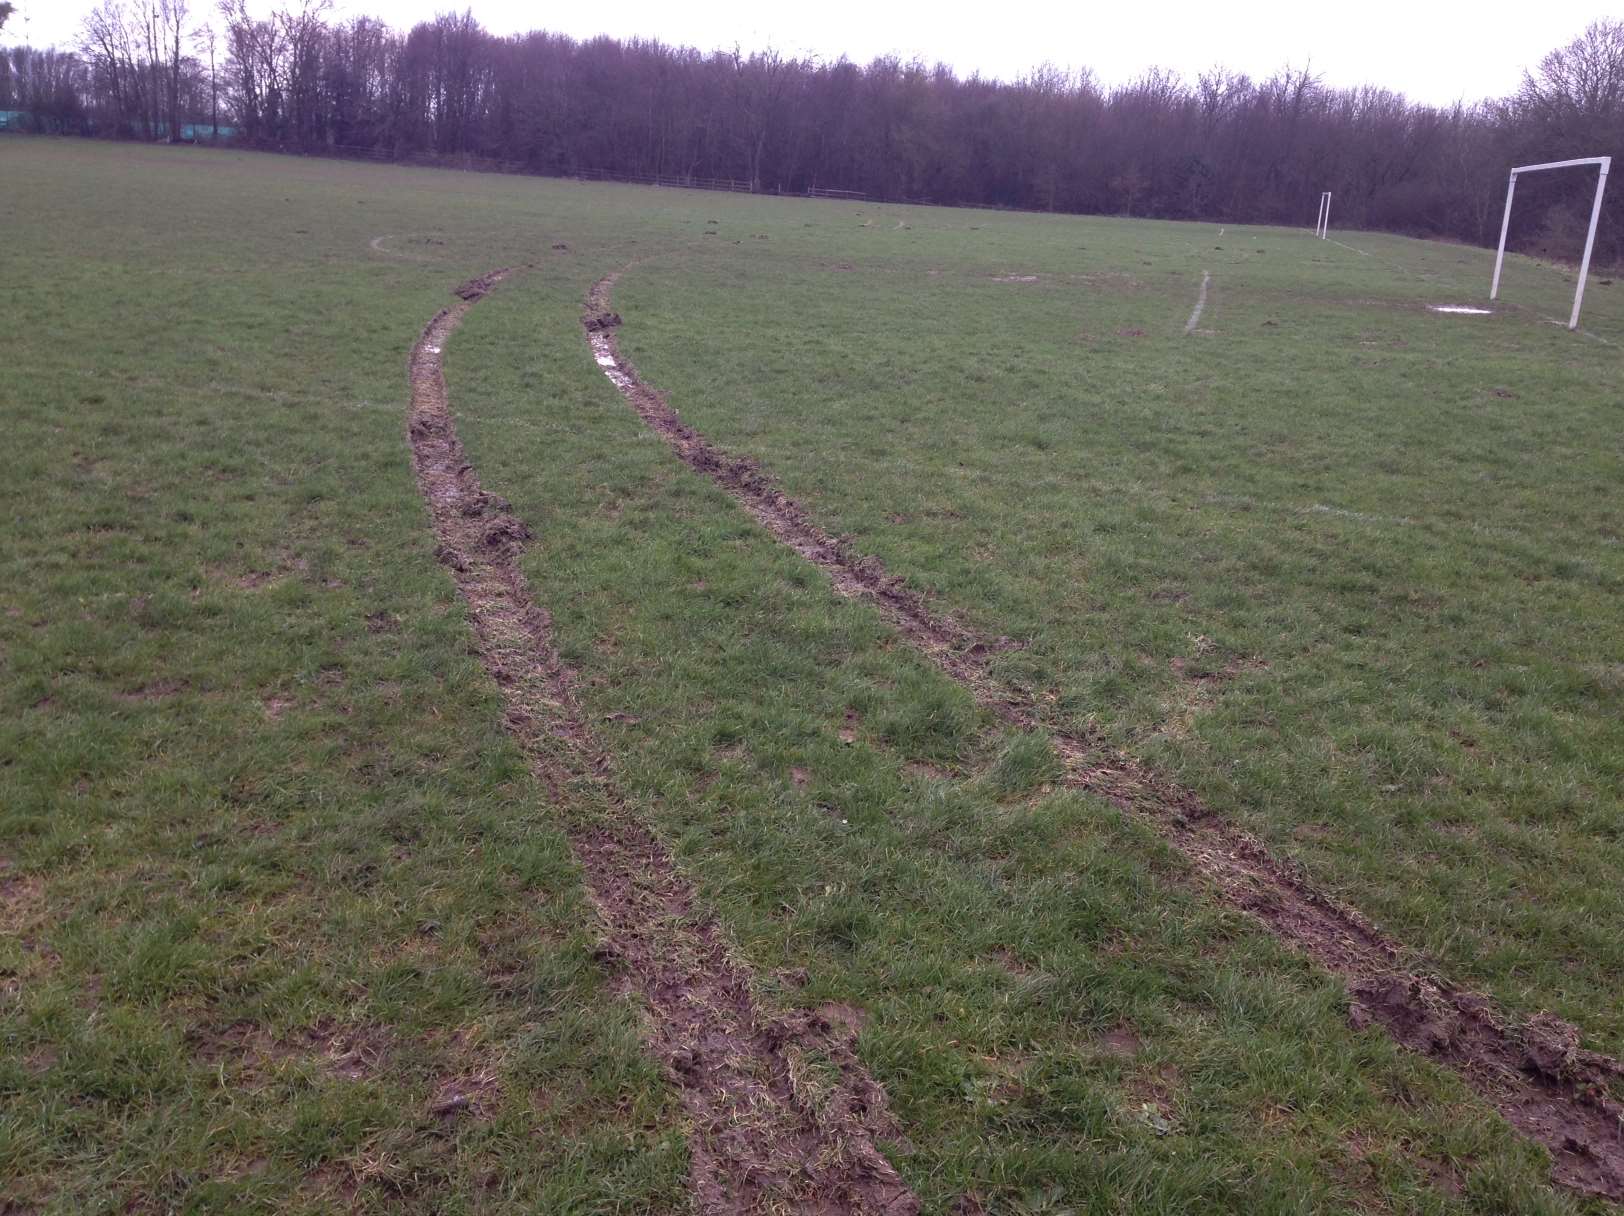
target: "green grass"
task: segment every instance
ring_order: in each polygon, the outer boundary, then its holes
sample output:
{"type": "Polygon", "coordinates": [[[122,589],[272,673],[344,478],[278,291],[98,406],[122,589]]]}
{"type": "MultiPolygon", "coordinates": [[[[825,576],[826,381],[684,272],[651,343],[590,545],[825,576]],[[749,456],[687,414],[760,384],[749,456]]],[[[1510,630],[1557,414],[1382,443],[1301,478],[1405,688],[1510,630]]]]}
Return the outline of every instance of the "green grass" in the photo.
{"type": "MultiPolygon", "coordinates": [[[[984,628],[1032,642],[1006,665],[1019,683],[1052,692],[1057,721],[1091,721],[1203,794],[1399,935],[1519,1010],[1555,1009],[1608,1051],[1623,1050],[1624,893],[1612,878],[1623,864],[1624,626],[1615,608],[1624,577],[1618,401],[1624,393],[1622,353],[1516,311],[1483,318],[1428,314],[1425,302],[1478,302],[1493,254],[1382,237],[1350,238],[1389,263],[1287,232],[1024,218],[1030,252],[970,253],[936,277],[954,244],[980,237],[953,213],[917,212],[872,264],[847,273],[752,251],[753,266],[662,261],[632,274],[616,298],[629,318],[624,348],[692,423],[720,443],[758,455],[823,521],[984,628]],[[1221,672],[1236,672],[1183,729],[1190,675],[1221,672]],[[1202,267],[1214,273],[1203,335],[1181,335],[1202,267]],[[989,282],[992,270],[1041,274],[1035,285],[989,282]],[[1136,282],[1118,287],[1105,267],[1127,263],[1136,282]]],[[[1566,287],[1554,271],[1518,262],[1503,294],[1555,315],[1566,287]]],[[[1595,285],[1586,327],[1624,341],[1624,307],[1595,285]]]]}
{"type": "Polygon", "coordinates": [[[0,401],[15,454],[6,481],[0,628],[0,853],[7,861],[0,1066],[0,1192],[27,1211],[324,1211],[352,1191],[371,1210],[645,1211],[680,1207],[685,1158],[669,1092],[641,1048],[637,1014],[608,995],[568,848],[500,723],[500,701],[472,654],[460,604],[439,567],[404,449],[404,353],[447,289],[445,273],[401,267],[368,252],[374,231],[455,212],[457,191],[401,207],[398,179],[254,158],[166,157],[98,146],[10,141],[0,151],[9,234],[0,275],[25,304],[6,338],[0,401]],[[495,1073],[478,1116],[450,1122],[432,1112],[444,1089],[495,1073]]]}
{"type": "MultiPolygon", "coordinates": [[[[469,457],[537,532],[525,563],[637,812],[668,840],[776,1001],[849,1001],[868,1013],[859,1048],[906,1130],[895,1161],[933,1213],[972,1193],[997,1212],[1577,1211],[1547,1186],[1542,1160],[1452,1076],[1348,1027],[1340,989],[1201,893],[1148,831],[1096,801],[1057,790],[1047,739],[1003,731],[888,631],[668,455],[595,368],[578,328],[585,287],[621,264],[622,347],[696,427],[768,465],[819,518],[978,626],[1026,640],[1006,673],[1174,775],[1394,932],[1519,1012],[1553,1008],[1603,1050],[1622,1050],[1619,864],[1619,350],[1541,322],[1566,313],[1560,271],[1516,260],[1503,293],[1527,307],[1482,318],[1430,315],[1424,302],[1476,302],[1490,254],[1370,235],[1347,238],[1373,257],[1280,231],[756,199],[163,149],[16,140],[0,143],[1,277],[24,302],[0,342],[0,406],[13,442],[0,570],[0,1192],[35,1210],[681,1212],[686,1154],[677,1101],[640,1043],[638,1010],[614,996],[555,808],[522,768],[415,494],[404,436],[406,350],[454,283],[499,265],[535,266],[477,305],[447,351],[447,382],[469,457]],[[434,1106],[450,1086],[478,1091],[476,1111],[448,1120],[434,1106]],[[1182,334],[1204,268],[1214,274],[1201,334],[1182,334]]],[[[1591,286],[1585,328],[1624,342],[1624,288],[1591,286]]]]}

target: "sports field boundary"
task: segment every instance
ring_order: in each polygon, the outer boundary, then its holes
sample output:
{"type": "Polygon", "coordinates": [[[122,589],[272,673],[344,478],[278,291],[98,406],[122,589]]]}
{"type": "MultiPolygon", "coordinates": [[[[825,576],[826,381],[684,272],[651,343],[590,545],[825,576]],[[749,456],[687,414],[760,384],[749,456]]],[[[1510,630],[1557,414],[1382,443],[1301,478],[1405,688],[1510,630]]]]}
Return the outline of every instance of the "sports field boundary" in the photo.
{"type": "Polygon", "coordinates": [[[1274,858],[1260,841],[1207,808],[1196,795],[1173,784],[1089,731],[1058,727],[1045,720],[1031,694],[1002,680],[993,669],[996,655],[1015,646],[1008,638],[984,636],[936,609],[870,555],[861,554],[823,529],[756,462],[727,453],[686,423],[620,352],[616,332],[623,320],[611,309],[612,293],[625,268],[600,279],[588,292],[583,324],[594,359],[638,415],[690,468],[714,481],[776,539],[825,572],[840,595],[869,601],[909,643],[1007,725],[1048,733],[1064,767],[1063,784],[1103,798],[1146,824],[1187,859],[1215,896],[1344,981],[1351,997],[1350,1020],[1355,1027],[1380,1026],[1398,1043],[1452,1069],[1515,1128],[1550,1152],[1554,1182],[1583,1193],[1624,1200],[1624,1106],[1609,1096],[1608,1085],[1624,1075],[1618,1060],[1580,1048],[1577,1029],[1543,1012],[1518,1025],[1488,997],[1458,987],[1354,910],[1313,887],[1299,869],[1274,858]]]}
{"type": "Polygon", "coordinates": [[[790,1012],[769,1011],[756,999],[757,982],[661,842],[637,820],[616,787],[610,760],[595,739],[575,698],[576,675],[558,656],[549,613],[536,600],[518,563],[532,534],[506,501],[485,491],[456,434],[442,371],[442,349],[469,309],[509,274],[499,270],[457,287],[458,302],[434,315],[411,352],[409,441],[417,482],[439,543],[435,554],[450,573],[466,605],[481,660],[505,699],[505,724],[555,805],[571,808],[555,817],[571,845],[605,934],[599,955],[646,1006],[648,1044],[677,1086],[690,1129],[691,1185],[697,1210],[710,1216],[732,1216],[768,1210],[813,1210],[833,1216],[914,1216],[920,1203],[876,1145],[880,1139],[901,1139],[881,1089],[854,1054],[856,1011],[834,1006],[790,1012]],[[814,1102],[795,1085],[796,1072],[815,1060],[827,1063],[832,1082],[814,1102]]]}

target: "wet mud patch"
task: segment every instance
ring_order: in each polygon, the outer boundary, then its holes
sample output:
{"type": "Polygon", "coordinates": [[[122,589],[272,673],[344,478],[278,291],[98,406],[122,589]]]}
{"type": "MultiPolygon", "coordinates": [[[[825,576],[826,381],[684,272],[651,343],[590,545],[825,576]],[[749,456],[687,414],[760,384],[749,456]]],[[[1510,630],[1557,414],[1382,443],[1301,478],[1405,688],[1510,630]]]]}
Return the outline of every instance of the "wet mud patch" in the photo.
{"type": "Polygon", "coordinates": [[[325,1163],[307,1173],[298,1188],[300,1195],[308,1199],[335,1203],[335,1211],[355,1211],[367,1181],[350,1162],[335,1161],[325,1163]]]}
{"type": "Polygon", "coordinates": [[[140,685],[133,689],[114,693],[119,700],[129,703],[151,703],[160,702],[184,692],[189,686],[187,681],[180,679],[161,679],[140,685]]]}
{"type": "Polygon", "coordinates": [[[1383,1172],[1381,1157],[1391,1154],[1406,1160],[1418,1168],[1432,1187],[1441,1193],[1453,1197],[1461,1196],[1465,1190],[1465,1173],[1457,1163],[1405,1152],[1403,1147],[1373,1144],[1357,1137],[1348,1137],[1344,1143],[1349,1165],[1349,1185],[1358,1188],[1368,1185],[1368,1181],[1383,1172]]]}
{"type": "MultiPolygon", "coordinates": [[[[457,289],[459,302],[433,317],[411,354],[409,440],[419,488],[438,540],[437,555],[465,600],[480,656],[507,703],[506,724],[555,803],[567,804],[571,787],[590,786],[611,811],[598,821],[562,821],[603,931],[597,957],[647,1009],[647,1038],[676,1088],[692,1127],[690,1161],[695,1207],[702,1213],[735,1214],[775,1210],[911,1216],[920,1205],[876,1145],[898,1133],[883,1091],[868,1074],[836,1022],[813,1011],[771,1011],[758,997],[759,984],[659,840],[628,811],[613,778],[613,765],[588,725],[577,696],[578,676],[557,653],[550,614],[535,598],[518,562],[532,533],[504,500],[485,492],[456,435],[441,369],[442,347],[469,307],[505,276],[498,271],[457,289]],[[810,1060],[822,1082],[813,1094],[800,1084],[810,1060]]],[[[590,335],[595,343],[612,343],[611,310],[602,307],[590,335]]]]}
{"type": "Polygon", "coordinates": [[[331,1023],[321,1023],[306,1033],[306,1040],[314,1049],[325,1071],[331,1075],[349,1081],[358,1081],[372,1078],[380,1070],[389,1042],[388,1032],[376,1027],[345,1028],[331,1023]]]}
{"type": "Polygon", "coordinates": [[[1140,1074],[1128,1083],[1128,1103],[1124,1115],[1131,1122],[1159,1137],[1174,1135],[1181,1130],[1175,1098],[1182,1085],[1182,1079],[1177,1070],[1168,1064],[1158,1069],[1140,1074]]]}
{"type": "Polygon", "coordinates": [[[1125,1024],[1121,1024],[1104,1032],[1094,1040],[1094,1046],[1103,1055],[1120,1059],[1132,1059],[1139,1054],[1143,1046],[1142,1040],[1133,1029],[1125,1024]]]}
{"type": "MultiPolygon", "coordinates": [[[[272,587],[289,578],[308,578],[312,572],[309,560],[290,552],[283,552],[275,555],[274,565],[243,570],[234,570],[219,566],[205,566],[203,572],[206,582],[224,585],[242,591],[257,591],[272,587]]],[[[195,598],[204,589],[200,586],[194,586],[192,593],[195,598]]]]}
{"type": "Polygon", "coordinates": [[[487,1068],[448,1079],[437,1084],[428,1104],[428,1113],[443,1122],[449,1123],[464,1119],[485,1122],[495,1115],[501,1100],[502,1088],[494,1070],[487,1068]]]}
{"type": "Polygon", "coordinates": [[[384,610],[367,615],[365,619],[365,627],[369,633],[391,633],[398,632],[400,625],[399,618],[384,610]]]}
{"type": "Polygon", "coordinates": [[[14,938],[21,937],[26,931],[37,927],[44,920],[44,881],[36,877],[13,873],[6,867],[0,865],[0,934],[14,938]]]}
{"type": "Polygon", "coordinates": [[[1226,685],[1249,674],[1268,670],[1269,662],[1259,657],[1234,659],[1215,669],[1201,667],[1182,657],[1175,657],[1169,661],[1169,668],[1175,679],[1175,685],[1171,695],[1163,701],[1163,720],[1153,733],[1166,738],[1183,738],[1189,734],[1197,717],[1211,710],[1217,703],[1226,685]]]}
{"type": "MultiPolygon", "coordinates": [[[[1258,839],[1216,814],[1194,793],[1175,784],[1089,728],[1054,728],[1042,699],[1000,677],[993,662],[1009,640],[979,635],[889,574],[881,562],[826,532],[754,461],[729,454],[686,424],[620,353],[614,333],[586,332],[594,357],[633,409],[684,464],[715,482],[771,535],[824,572],[837,592],[872,604],[899,634],[999,720],[1022,731],[1047,732],[1061,766],[1060,784],[1102,798],[1150,827],[1182,856],[1213,898],[1250,916],[1259,926],[1343,981],[1362,1012],[1356,1018],[1456,1073],[1519,1131],[1548,1150],[1555,1182],[1583,1193],[1624,1200],[1624,1108],[1608,1089],[1624,1072],[1616,1061],[1578,1050],[1573,1063],[1551,1072],[1531,1062],[1549,1038],[1535,1021],[1522,1028],[1485,998],[1455,986],[1349,906],[1314,887],[1297,867],[1275,857],[1258,839]]],[[[598,282],[588,294],[586,316],[607,312],[619,271],[598,282]]]]}
{"type": "Polygon", "coordinates": [[[196,1026],[187,1035],[192,1056],[208,1064],[233,1068],[236,1083],[253,1090],[265,1087],[287,1069],[313,1064],[328,1077],[356,1083],[377,1076],[391,1041],[387,1031],[376,1026],[345,1026],[326,1018],[306,1028],[278,1036],[257,1022],[242,1021],[217,1030],[196,1026]]]}
{"type": "Polygon", "coordinates": [[[289,708],[296,704],[295,698],[277,692],[266,697],[261,702],[263,711],[268,719],[273,722],[280,720],[289,708]]]}
{"type": "Polygon", "coordinates": [[[1017,979],[1028,979],[1038,973],[1037,968],[1024,959],[1014,950],[1005,946],[998,946],[991,950],[987,956],[990,965],[1005,974],[1017,979]]]}

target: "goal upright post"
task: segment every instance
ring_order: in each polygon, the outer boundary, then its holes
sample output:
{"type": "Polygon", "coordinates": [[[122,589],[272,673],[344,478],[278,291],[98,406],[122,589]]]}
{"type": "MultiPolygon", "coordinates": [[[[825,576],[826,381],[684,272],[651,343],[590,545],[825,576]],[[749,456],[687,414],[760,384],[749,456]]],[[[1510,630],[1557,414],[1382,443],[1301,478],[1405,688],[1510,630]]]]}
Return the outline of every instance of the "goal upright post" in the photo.
{"type": "Polygon", "coordinates": [[[1604,189],[1610,165],[1610,157],[1602,157],[1600,165],[1597,186],[1593,201],[1590,222],[1579,271],[1574,303],[1569,325],[1570,330],[1577,327],[1593,249],[1594,240],[1599,221],[1604,189]]]}
{"type": "Polygon", "coordinates": [[[1595,165],[1599,167],[1598,179],[1568,328],[1572,330],[1577,328],[1611,157],[1601,156],[1513,167],[1510,173],[1500,236],[1491,286],[1490,299],[1497,299],[1509,227],[1509,223],[1518,175],[1522,173],[1595,165]]]}

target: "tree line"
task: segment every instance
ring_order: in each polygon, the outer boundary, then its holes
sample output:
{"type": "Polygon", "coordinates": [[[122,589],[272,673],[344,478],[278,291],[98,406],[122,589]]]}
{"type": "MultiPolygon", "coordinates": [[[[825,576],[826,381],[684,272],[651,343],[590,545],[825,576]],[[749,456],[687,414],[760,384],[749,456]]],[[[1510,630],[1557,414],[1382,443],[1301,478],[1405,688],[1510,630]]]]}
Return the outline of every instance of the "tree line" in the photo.
{"type": "MultiPolygon", "coordinates": [[[[292,151],[362,151],[389,158],[485,157],[533,172],[734,180],[758,191],[851,190],[880,199],[1168,218],[1306,225],[1323,189],[1335,193],[1333,224],[1494,243],[1509,165],[1624,151],[1624,21],[1602,20],[1542,58],[1511,96],[1443,107],[1418,104],[1378,85],[1333,89],[1306,71],[1283,70],[1261,79],[1217,68],[1190,81],[1156,68],[1121,86],[1045,66],[1011,82],[884,56],[866,64],[675,46],[652,40],[575,39],[543,31],[496,37],[467,13],[442,15],[402,33],[373,18],[331,19],[326,0],[291,0],[257,17],[243,0],[226,0],[202,23],[183,0],[104,0],[85,20],[77,47],[0,51],[0,110],[24,110],[50,129],[125,138],[177,138],[184,124],[232,125],[240,142],[292,151]]],[[[1531,178],[1520,186],[1514,244],[1555,254],[1576,253],[1588,218],[1593,172],[1531,178]]],[[[1604,261],[1624,260],[1624,190],[1613,191],[1597,241],[1604,261]]]]}

